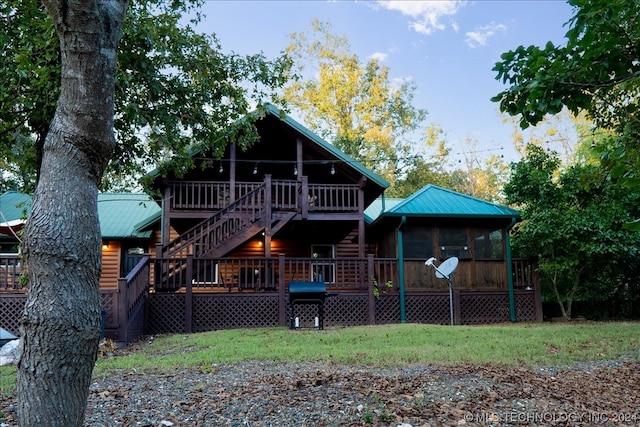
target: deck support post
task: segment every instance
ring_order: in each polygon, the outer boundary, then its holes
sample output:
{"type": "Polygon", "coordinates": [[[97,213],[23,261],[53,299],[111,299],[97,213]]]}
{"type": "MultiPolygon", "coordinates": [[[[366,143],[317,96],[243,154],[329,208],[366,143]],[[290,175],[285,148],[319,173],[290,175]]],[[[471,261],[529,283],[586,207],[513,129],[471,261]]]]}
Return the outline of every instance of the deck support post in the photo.
{"type": "Polygon", "coordinates": [[[193,264],[194,258],[193,254],[188,254],[187,259],[185,285],[185,332],[190,334],[193,330],[193,294],[192,290],[193,264]]]}
{"type": "MultiPolygon", "coordinates": [[[[368,286],[368,323],[373,326],[376,322],[376,298],[374,294],[374,279],[375,275],[374,270],[374,259],[372,254],[367,255],[367,276],[365,279],[368,286]]],[[[376,279],[380,281],[380,278],[376,279]]]]}
{"type": "Polygon", "coordinates": [[[118,278],[118,302],[117,306],[118,312],[117,311],[118,327],[118,341],[120,342],[127,343],[128,305],[129,307],[127,284],[127,280],[124,278],[118,278]]]}
{"type": "Polygon", "coordinates": [[[278,322],[280,326],[286,326],[287,324],[286,305],[285,280],[284,274],[285,270],[285,254],[278,254],[278,291],[279,301],[278,305],[279,309],[278,318],[278,322]]]}

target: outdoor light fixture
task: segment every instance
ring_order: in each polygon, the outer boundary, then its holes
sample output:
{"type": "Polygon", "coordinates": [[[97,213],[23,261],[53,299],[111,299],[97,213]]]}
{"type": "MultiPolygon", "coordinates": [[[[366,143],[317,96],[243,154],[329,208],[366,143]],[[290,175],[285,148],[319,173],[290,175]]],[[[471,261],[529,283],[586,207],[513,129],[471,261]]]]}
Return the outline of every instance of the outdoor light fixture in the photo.
{"type": "Polygon", "coordinates": [[[222,162],[220,162],[219,167],[219,173],[223,173],[224,169],[223,168],[222,162]]]}
{"type": "Polygon", "coordinates": [[[102,250],[108,250],[109,248],[109,242],[105,241],[104,241],[102,245],[102,250]]]}
{"type": "Polygon", "coordinates": [[[256,175],[258,172],[258,167],[257,163],[256,163],[253,170],[253,175],[256,175]]]}
{"type": "Polygon", "coordinates": [[[297,166],[294,166],[294,168],[293,172],[294,176],[297,176],[298,174],[298,170],[297,166]]]}
{"type": "Polygon", "coordinates": [[[335,170],[334,165],[332,162],[331,167],[330,174],[333,175],[335,175],[335,170]]]}

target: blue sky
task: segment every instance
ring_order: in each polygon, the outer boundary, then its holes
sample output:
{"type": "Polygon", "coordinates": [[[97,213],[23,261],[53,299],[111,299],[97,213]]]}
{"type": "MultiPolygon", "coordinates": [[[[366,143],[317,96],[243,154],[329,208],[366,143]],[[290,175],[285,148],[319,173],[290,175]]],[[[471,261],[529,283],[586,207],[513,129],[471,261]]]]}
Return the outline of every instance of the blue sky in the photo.
{"type": "Polygon", "coordinates": [[[391,79],[411,79],[417,87],[413,104],[428,111],[426,124],[435,123],[442,127],[453,148],[463,150],[461,142],[468,138],[478,142],[477,151],[480,158],[490,154],[503,154],[506,160],[517,160],[512,145],[513,124],[504,124],[497,105],[489,100],[505,87],[496,80],[492,69],[502,53],[522,45],[543,45],[548,41],[564,45],[565,24],[572,16],[571,6],[561,0],[391,1],[352,1],[290,0],[234,1],[218,0],[205,2],[204,11],[206,18],[198,30],[216,34],[224,51],[245,54],[263,53],[273,58],[289,44],[291,32],[307,32],[314,17],[331,23],[334,34],[347,37],[352,52],[365,62],[374,55],[389,68],[391,79]]]}

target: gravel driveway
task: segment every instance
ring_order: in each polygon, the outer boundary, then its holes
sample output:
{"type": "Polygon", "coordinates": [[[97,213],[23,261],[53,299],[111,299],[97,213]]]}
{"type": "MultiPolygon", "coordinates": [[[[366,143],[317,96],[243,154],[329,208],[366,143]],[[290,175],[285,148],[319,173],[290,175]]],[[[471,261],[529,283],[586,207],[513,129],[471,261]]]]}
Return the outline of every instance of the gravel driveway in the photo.
{"type": "MultiPolygon", "coordinates": [[[[210,366],[167,374],[142,374],[129,369],[104,378],[96,378],[91,387],[85,426],[296,426],[547,426],[640,426],[640,362],[626,358],[615,360],[581,363],[564,368],[540,368],[458,365],[419,365],[397,368],[319,363],[303,364],[288,364],[259,361],[210,366]]],[[[4,416],[0,425],[15,427],[15,400],[5,398],[0,404],[4,416]]]]}

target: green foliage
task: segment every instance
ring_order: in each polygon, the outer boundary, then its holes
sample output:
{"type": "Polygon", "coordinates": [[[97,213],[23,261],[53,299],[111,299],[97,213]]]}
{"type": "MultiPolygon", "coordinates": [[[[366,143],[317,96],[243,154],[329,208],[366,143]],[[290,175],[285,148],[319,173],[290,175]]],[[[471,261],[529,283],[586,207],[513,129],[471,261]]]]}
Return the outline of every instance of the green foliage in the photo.
{"type": "Polygon", "coordinates": [[[640,255],[640,234],[623,229],[623,225],[639,214],[640,194],[613,184],[597,165],[573,165],[562,171],[557,156],[533,145],[528,145],[527,156],[520,162],[513,165],[511,181],[503,188],[508,202],[519,207],[523,221],[514,228],[514,255],[521,257],[537,257],[542,281],[550,288],[547,296],[556,300],[562,307],[563,315],[570,317],[572,301],[577,297],[604,299],[626,283],[632,265],[636,265],[640,255]]]}
{"type": "MultiPolygon", "coordinates": [[[[602,166],[611,172],[611,177],[621,185],[636,191],[640,181],[636,176],[640,160],[640,65],[640,4],[635,0],[569,0],[574,7],[574,15],[568,23],[565,46],[555,46],[548,42],[543,48],[534,46],[520,46],[514,50],[502,54],[501,61],[495,65],[496,79],[510,86],[491,100],[500,103],[500,110],[511,115],[520,115],[520,126],[524,128],[539,123],[546,114],[557,114],[564,106],[576,115],[581,111],[586,111],[596,127],[609,131],[612,136],[600,149],[602,166]]],[[[639,229],[637,222],[630,222],[628,229],[639,229]]]]}
{"type": "Polygon", "coordinates": [[[292,41],[287,50],[294,60],[296,74],[307,77],[292,82],[285,87],[285,98],[293,108],[300,110],[307,125],[315,132],[392,183],[403,166],[410,153],[411,144],[406,138],[408,134],[417,129],[426,117],[426,111],[412,107],[415,85],[408,80],[398,86],[390,80],[388,67],[381,66],[377,60],[373,59],[364,64],[350,50],[346,39],[332,34],[330,23],[313,20],[311,34],[301,33],[291,35],[292,41]]]}
{"type": "MultiPolygon", "coordinates": [[[[194,150],[209,151],[219,156],[227,140],[237,141],[241,146],[251,143],[257,137],[250,123],[242,119],[255,104],[280,101],[274,93],[288,80],[291,63],[285,54],[271,61],[259,54],[244,57],[234,54],[224,54],[215,36],[196,33],[192,28],[202,17],[198,12],[201,0],[168,2],[154,0],[142,2],[131,2],[120,43],[116,84],[114,125],[118,144],[102,187],[113,189],[131,188],[140,174],[161,163],[161,171],[171,169],[179,173],[193,166],[190,155],[194,150]],[[192,17],[186,25],[182,24],[187,16],[192,17]]],[[[60,72],[59,43],[49,16],[38,0],[11,0],[0,5],[0,41],[5,48],[0,61],[0,76],[6,89],[0,92],[0,153],[7,159],[10,184],[28,192],[34,189],[42,144],[47,133],[59,92],[60,72]]]]}
{"type": "Polygon", "coordinates": [[[373,284],[373,294],[376,299],[378,299],[379,298],[381,293],[383,293],[387,290],[389,290],[393,288],[393,284],[390,280],[386,282],[383,284],[379,284],[376,278],[374,277],[372,278],[373,284]]]}

